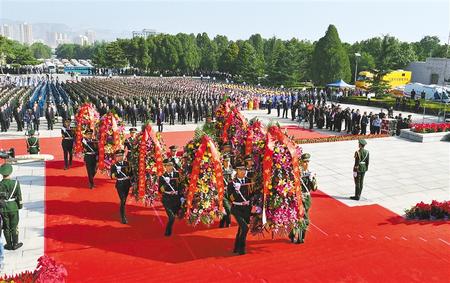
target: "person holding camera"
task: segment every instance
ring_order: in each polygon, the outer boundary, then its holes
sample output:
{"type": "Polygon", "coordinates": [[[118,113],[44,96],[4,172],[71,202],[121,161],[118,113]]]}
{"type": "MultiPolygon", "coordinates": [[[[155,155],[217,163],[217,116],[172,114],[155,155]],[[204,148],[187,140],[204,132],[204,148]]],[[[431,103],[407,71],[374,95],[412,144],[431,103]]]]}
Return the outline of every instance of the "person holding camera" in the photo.
{"type": "Polygon", "coordinates": [[[0,214],[3,221],[3,231],[6,241],[6,245],[3,247],[7,250],[16,250],[23,246],[23,243],[19,242],[18,224],[19,222],[19,209],[23,208],[21,191],[19,181],[10,179],[13,169],[10,164],[3,164],[0,168],[0,174],[4,177],[0,183],[0,214]]]}

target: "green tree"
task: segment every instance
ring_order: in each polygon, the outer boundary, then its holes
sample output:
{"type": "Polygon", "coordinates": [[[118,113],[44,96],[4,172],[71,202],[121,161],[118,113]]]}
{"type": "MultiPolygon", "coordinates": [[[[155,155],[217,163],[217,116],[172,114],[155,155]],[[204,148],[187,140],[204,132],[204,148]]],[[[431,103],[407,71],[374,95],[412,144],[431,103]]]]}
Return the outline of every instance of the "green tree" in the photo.
{"type": "Polygon", "coordinates": [[[315,46],[315,48],[312,59],[312,76],[315,83],[319,85],[324,85],[327,83],[341,79],[345,81],[350,81],[351,74],[349,58],[345,49],[341,42],[336,28],[334,25],[330,25],[327,30],[325,36],[320,39],[315,46]]]}
{"type": "Polygon", "coordinates": [[[128,62],[126,57],[118,42],[116,41],[110,43],[106,45],[105,52],[105,58],[106,66],[110,68],[118,69],[126,67],[128,62]]]}
{"type": "Polygon", "coordinates": [[[436,36],[425,36],[418,42],[413,43],[414,49],[419,61],[425,61],[427,57],[432,57],[435,53],[440,47],[440,41],[438,37],[436,36]]]}
{"type": "Polygon", "coordinates": [[[141,70],[146,71],[151,63],[151,59],[152,59],[149,54],[149,51],[148,44],[145,38],[139,37],[137,39],[137,56],[136,54],[137,61],[134,66],[141,70]]]}
{"type": "Polygon", "coordinates": [[[182,74],[188,74],[198,69],[200,62],[200,54],[196,42],[195,36],[193,34],[187,35],[189,34],[180,33],[176,35],[176,36],[180,43],[181,49],[179,52],[179,64],[178,68],[184,73],[182,74]]]}
{"type": "Polygon", "coordinates": [[[74,59],[75,57],[75,44],[61,44],[56,48],[55,53],[58,58],[67,59],[74,59]]]}
{"type": "Polygon", "coordinates": [[[292,61],[293,56],[291,48],[287,48],[286,44],[282,42],[274,45],[273,53],[271,56],[271,61],[270,65],[268,69],[268,75],[267,79],[270,84],[279,86],[280,85],[284,85],[288,82],[293,81],[293,76],[295,65],[292,61]]]}
{"type": "Polygon", "coordinates": [[[258,76],[262,75],[263,70],[258,68],[258,60],[257,55],[255,50],[251,44],[247,42],[243,42],[239,47],[239,52],[235,64],[236,74],[240,76],[244,81],[253,83],[257,81],[258,76]]]}
{"type": "Polygon", "coordinates": [[[102,44],[96,44],[93,49],[93,53],[92,58],[94,64],[98,67],[102,68],[106,68],[107,67],[106,56],[106,44],[104,43],[100,43],[102,44]]]}
{"type": "Polygon", "coordinates": [[[38,42],[34,43],[30,46],[30,49],[34,57],[40,59],[47,59],[51,57],[52,53],[51,48],[48,46],[42,43],[38,42]]]}
{"type": "Polygon", "coordinates": [[[200,71],[208,72],[217,71],[218,51],[217,46],[215,42],[210,40],[207,33],[197,34],[196,41],[197,45],[200,51],[200,63],[199,67],[200,71]]]}
{"type": "Polygon", "coordinates": [[[239,53],[239,47],[235,42],[231,42],[221,56],[219,60],[219,71],[232,74],[235,74],[236,72],[235,64],[239,53]]]}
{"type": "Polygon", "coordinates": [[[394,37],[387,35],[385,35],[382,40],[379,56],[376,61],[376,65],[378,69],[385,70],[403,69],[410,62],[417,60],[417,58],[413,48],[410,44],[406,43],[402,43],[394,37]]]}
{"type": "Polygon", "coordinates": [[[388,82],[384,80],[383,81],[383,76],[387,73],[386,71],[382,71],[372,70],[374,72],[374,76],[373,77],[370,81],[371,85],[370,83],[369,91],[375,93],[376,98],[379,98],[385,95],[389,89],[390,87],[388,82]]]}

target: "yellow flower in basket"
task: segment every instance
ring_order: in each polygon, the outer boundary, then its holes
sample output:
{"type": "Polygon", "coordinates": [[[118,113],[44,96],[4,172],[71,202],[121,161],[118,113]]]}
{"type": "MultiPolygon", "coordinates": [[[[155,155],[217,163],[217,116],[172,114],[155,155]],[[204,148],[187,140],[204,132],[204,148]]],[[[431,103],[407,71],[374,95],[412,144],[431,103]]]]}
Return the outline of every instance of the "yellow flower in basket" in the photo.
{"type": "Polygon", "coordinates": [[[205,209],[209,208],[211,205],[212,204],[208,201],[205,201],[203,207],[205,209]]]}

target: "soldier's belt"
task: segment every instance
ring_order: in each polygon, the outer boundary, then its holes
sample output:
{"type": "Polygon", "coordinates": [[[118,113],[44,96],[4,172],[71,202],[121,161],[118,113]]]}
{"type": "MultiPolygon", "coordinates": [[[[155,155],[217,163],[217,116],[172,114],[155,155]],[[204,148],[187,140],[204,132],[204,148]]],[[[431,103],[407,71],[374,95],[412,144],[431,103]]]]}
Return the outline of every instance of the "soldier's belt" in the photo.
{"type": "Polygon", "coordinates": [[[62,139],[66,140],[73,140],[73,138],[65,137],[65,138],[62,139]]]}
{"type": "Polygon", "coordinates": [[[130,179],[129,177],[125,177],[121,178],[117,178],[117,181],[122,181],[130,179]]]}
{"type": "Polygon", "coordinates": [[[6,202],[15,202],[16,200],[16,198],[14,198],[6,200],[6,202]]]}
{"type": "Polygon", "coordinates": [[[171,195],[175,195],[178,193],[175,191],[169,191],[171,192],[164,191],[165,194],[171,195]]]}
{"type": "Polygon", "coordinates": [[[90,155],[94,155],[97,153],[93,152],[87,152],[85,154],[90,155]]]}
{"type": "Polygon", "coordinates": [[[33,146],[28,146],[31,147],[38,147],[35,145],[31,145],[33,146]]]}
{"type": "Polygon", "coordinates": [[[359,162],[359,164],[366,164],[366,162],[359,162]]]}
{"type": "Polygon", "coordinates": [[[233,205],[242,206],[249,206],[249,202],[248,201],[246,202],[233,202],[233,205]]]}

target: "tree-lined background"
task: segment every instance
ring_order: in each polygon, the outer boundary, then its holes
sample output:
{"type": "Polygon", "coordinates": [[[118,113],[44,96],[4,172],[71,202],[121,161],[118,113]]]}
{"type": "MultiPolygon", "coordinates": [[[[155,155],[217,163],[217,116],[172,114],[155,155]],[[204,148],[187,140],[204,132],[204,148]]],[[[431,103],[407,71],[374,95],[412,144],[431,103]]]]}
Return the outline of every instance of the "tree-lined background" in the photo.
{"type": "MultiPolygon", "coordinates": [[[[180,33],[175,35],[159,34],[146,38],[118,39],[112,42],[97,43],[91,46],[82,46],[74,44],[63,44],[57,47],[55,53],[58,58],[73,59],[92,59],[96,67],[118,69],[128,67],[133,69],[136,73],[144,75],[183,75],[202,74],[207,75],[220,73],[237,82],[260,83],[266,85],[297,86],[305,82],[312,82],[318,86],[340,79],[349,82],[353,82],[356,51],[362,55],[358,59],[358,70],[367,70],[374,69],[387,71],[404,68],[411,61],[424,60],[428,57],[445,57],[447,46],[440,43],[439,37],[433,36],[426,36],[417,42],[403,42],[390,35],[372,38],[350,44],[341,41],[335,26],[330,25],[322,38],[315,42],[295,39],[283,40],[274,37],[266,39],[257,33],[246,40],[230,40],[221,34],[211,38],[205,33],[195,35],[180,33]]],[[[37,64],[36,58],[50,58],[51,49],[39,42],[28,46],[0,37],[0,54],[6,54],[6,63],[28,65],[37,64]]]]}

